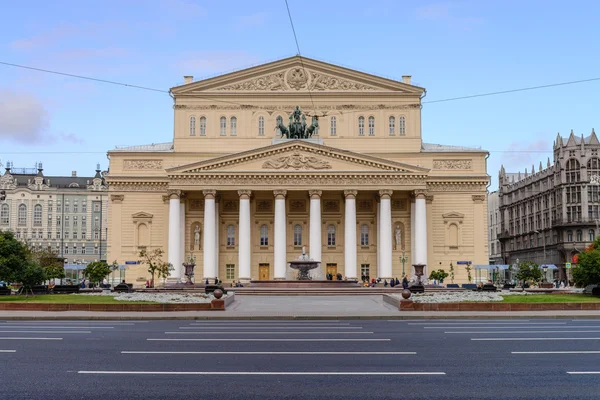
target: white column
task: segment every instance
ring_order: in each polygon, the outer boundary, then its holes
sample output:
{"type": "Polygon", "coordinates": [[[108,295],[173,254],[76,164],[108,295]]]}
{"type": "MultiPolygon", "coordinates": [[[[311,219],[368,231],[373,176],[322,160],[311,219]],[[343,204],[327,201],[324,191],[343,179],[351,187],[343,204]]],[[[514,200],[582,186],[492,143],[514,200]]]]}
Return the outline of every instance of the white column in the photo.
{"type": "Polygon", "coordinates": [[[287,243],[286,232],[286,208],[285,206],[287,190],[274,190],[275,202],[275,210],[274,233],[274,279],[279,280],[285,280],[287,267],[286,252],[287,243]]]}
{"type": "Polygon", "coordinates": [[[376,228],[377,236],[376,234],[377,246],[377,277],[381,276],[381,241],[381,234],[380,211],[380,203],[381,202],[377,201],[376,220],[376,228]]]}
{"type": "Polygon", "coordinates": [[[345,234],[344,238],[345,244],[344,243],[345,265],[345,277],[348,279],[357,279],[357,258],[356,225],[356,200],[357,190],[344,190],[345,202],[345,234]]]}
{"type": "MultiPolygon", "coordinates": [[[[310,204],[310,216],[309,239],[309,252],[310,256],[313,260],[321,262],[322,260],[322,234],[321,205],[321,199],[322,191],[318,190],[309,190],[310,204]]],[[[326,272],[321,263],[321,270],[324,276],[326,272]]]]}
{"type": "Polygon", "coordinates": [[[426,199],[424,191],[415,191],[416,200],[415,201],[415,263],[423,264],[427,265],[427,229],[426,206],[426,199]]]}
{"type": "Polygon", "coordinates": [[[250,200],[251,190],[238,190],[238,194],[240,199],[239,210],[239,248],[238,262],[239,268],[238,275],[238,279],[248,281],[251,279],[251,230],[250,226],[251,222],[250,213],[250,200]]]}
{"type": "Polygon", "coordinates": [[[168,243],[168,262],[175,268],[169,272],[169,276],[173,278],[181,278],[181,271],[180,267],[181,265],[180,254],[181,248],[180,239],[180,225],[181,221],[180,208],[180,199],[181,191],[177,190],[171,190],[168,192],[169,198],[169,220],[168,243]]]}
{"type": "Polygon", "coordinates": [[[186,228],[185,219],[185,203],[184,196],[183,193],[180,197],[180,247],[179,252],[180,250],[179,264],[178,268],[179,272],[178,277],[185,281],[184,274],[185,273],[184,268],[182,264],[186,259],[185,244],[186,235],[185,234],[185,226],[186,228]]]}
{"type": "Polygon", "coordinates": [[[204,267],[203,269],[204,279],[212,280],[216,277],[217,273],[215,266],[216,255],[215,235],[212,233],[216,231],[215,224],[215,202],[216,190],[202,190],[205,198],[204,213],[204,239],[203,243],[204,249],[204,267]]]}
{"type": "Polygon", "coordinates": [[[391,211],[391,196],[393,192],[392,190],[379,190],[380,200],[380,227],[381,237],[380,244],[381,242],[380,257],[381,262],[380,273],[380,278],[389,279],[392,277],[392,234],[391,211]]]}
{"type": "Polygon", "coordinates": [[[220,240],[219,241],[220,235],[219,233],[220,231],[219,204],[219,198],[218,194],[215,198],[215,236],[215,276],[218,276],[220,271],[219,266],[220,240]]]}
{"type": "MultiPolygon", "coordinates": [[[[411,200],[411,224],[410,228],[411,232],[411,245],[410,260],[413,265],[415,262],[415,245],[416,241],[415,232],[415,202],[411,200]]],[[[408,271],[410,271],[411,276],[414,276],[414,269],[410,264],[409,267],[408,271]]]]}

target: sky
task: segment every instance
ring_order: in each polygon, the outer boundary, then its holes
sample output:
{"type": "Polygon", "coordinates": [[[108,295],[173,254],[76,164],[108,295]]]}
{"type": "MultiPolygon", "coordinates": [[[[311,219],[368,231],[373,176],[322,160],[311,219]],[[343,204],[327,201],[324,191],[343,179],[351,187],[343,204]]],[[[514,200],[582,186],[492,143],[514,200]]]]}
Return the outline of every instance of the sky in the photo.
{"type": "MultiPolygon", "coordinates": [[[[597,28],[600,2],[590,0],[466,1],[344,0],[288,0],[302,55],[400,81],[403,75],[412,75],[412,82],[427,89],[422,112],[423,142],[478,147],[489,150],[488,173],[492,178],[490,190],[496,190],[498,170],[503,163],[508,172],[524,171],[552,157],[552,144],[557,134],[589,135],[593,127],[600,130],[600,80],[548,88],[451,101],[435,102],[450,98],[589,79],[600,78],[600,42],[597,28]]],[[[298,54],[284,0],[220,1],[184,0],[69,0],[14,2],[0,0],[3,22],[0,26],[0,63],[8,63],[163,90],[182,84],[184,75],[193,75],[196,80],[298,54]]],[[[0,64],[0,163],[29,168],[42,161],[45,175],[93,174],[98,162],[103,170],[108,168],[107,150],[120,146],[172,141],[173,121],[172,99],[165,93],[68,77],[0,64]]]]}

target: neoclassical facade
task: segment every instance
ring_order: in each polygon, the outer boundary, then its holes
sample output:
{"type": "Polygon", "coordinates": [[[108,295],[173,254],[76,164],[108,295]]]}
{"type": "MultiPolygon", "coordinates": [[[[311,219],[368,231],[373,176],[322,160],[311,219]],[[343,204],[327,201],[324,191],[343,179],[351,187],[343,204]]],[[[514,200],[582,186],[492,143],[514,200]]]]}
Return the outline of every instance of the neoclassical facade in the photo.
{"type": "MultiPolygon", "coordinates": [[[[411,263],[426,263],[429,269],[449,268],[450,263],[462,260],[487,265],[486,150],[423,143],[421,135],[421,99],[425,89],[411,84],[410,75],[396,81],[297,56],[200,81],[185,76],[185,84],[171,89],[174,100],[174,130],[172,142],[109,150],[110,168],[106,177],[110,190],[108,259],[129,265],[126,279],[140,283],[149,278],[144,265],[133,265],[141,248],[163,248],[174,267],[172,278],[182,279],[184,261],[193,256],[196,261],[196,279],[218,277],[223,280],[290,279],[287,262],[298,257],[304,247],[312,259],[321,261],[321,274],[340,273],[346,278],[374,277],[391,278],[411,273],[411,263]],[[311,138],[293,139],[281,134],[295,109],[302,124],[313,126],[311,138]]],[[[466,281],[466,271],[457,270],[455,281],[466,281]]]]}

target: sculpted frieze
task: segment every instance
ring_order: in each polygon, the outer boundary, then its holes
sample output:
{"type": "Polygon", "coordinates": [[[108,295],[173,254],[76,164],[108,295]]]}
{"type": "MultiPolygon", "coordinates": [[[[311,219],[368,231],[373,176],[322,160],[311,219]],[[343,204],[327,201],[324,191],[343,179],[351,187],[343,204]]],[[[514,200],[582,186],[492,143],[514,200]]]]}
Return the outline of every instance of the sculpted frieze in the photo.
{"type": "Polygon", "coordinates": [[[165,192],[169,184],[161,182],[160,183],[154,182],[111,182],[110,186],[112,190],[123,192],[131,191],[150,192],[165,192]]]}
{"type": "Polygon", "coordinates": [[[162,160],[128,160],[124,160],[123,169],[126,170],[162,170],[162,160]]]}
{"type": "Polygon", "coordinates": [[[435,183],[427,183],[427,190],[431,192],[464,192],[483,191],[485,192],[486,188],[486,184],[466,182],[464,183],[460,183],[452,182],[454,183],[440,182],[435,183]]]}
{"type": "Polygon", "coordinates": [[[305,156],[298,152],[295,152],[288,156],[284,156],[264,162],[262,166],[263,169],[287,169],[292,168],[297,170],[302,169],[308,170],[309,169],[331,169],[332,167],[328,161],[321,160],[315,157],[309,156],[305,156]]]}
{"type": "Polygon", "coordinates": [[[288,112],[298,106],[302,109],[310,109],[322,112],[335,111],[346,111],[350,110],[359,111],[382,110],[396,110],[394,111],[413,109],[418,109],[422,106],[417,103],[402,105],[388,105],[384,104],[372,105],[348,104],[332,105],[318,105],[314,106],[308,103],[300,104],[277,104],[261,106],[241,105],[187,105],[183,104],[175,105],[173,109],[180,110],[222,110],[226,111],[245,110],[264,110],[271,114],[276,111],[288,112]]]}
{"type": "Polygon", "coordinates": [[[472,169],[472,160],[454,160],[447,159],[443,160],[433,160],[433,168],[440,170],[468,170],[472,169]]]}
{"type": "Polygon", "coordinates": [[[409,185],[422,185],[426,182],[421,178],[408,176],[409,177],[382,175],[335,175],[330,175],[213,175],[182,177],[174,177],[171,181],[171,185],[206,185],[220,186],[241,185],[245,186],[262,185],[276,186],[303,185],[354,186],[352,187],[382,185],[388,186],[409,185]]]}

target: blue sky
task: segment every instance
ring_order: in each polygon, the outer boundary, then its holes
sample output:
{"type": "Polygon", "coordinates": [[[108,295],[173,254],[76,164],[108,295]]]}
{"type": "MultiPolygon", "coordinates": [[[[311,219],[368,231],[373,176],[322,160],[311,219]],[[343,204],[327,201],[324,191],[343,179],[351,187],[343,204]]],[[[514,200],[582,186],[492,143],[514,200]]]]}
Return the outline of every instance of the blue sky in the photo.
{"type": "MultiPolygon", "coordinates": [[[[592,1],[406,1],[402,0],[340,1],[289,0],[302,55],[399,80],[402,75],[413,75],[413,82],[428,89],[424,102],[468,95],[599,77],[600,41],[597,27],[600,3],[592,1]]],[[[28,2],[3,2],[0,30],[0,61],[167,90],[183,82],[183,75],[193,75],[197,79],[297,54],[284,0],[244,1],[154,0],[52,1],[35,0],[28,2]]],[[[35,161],[43,161],[46,174],[93,173],[97,162],[107,169],[106,151],[116,146],[164,142],[172,140],[172,101],[167,94],[116,86],[0,65],[0,162],[12,161],[16,167],[32,167],[35,161]]],[[[482,147],[491,152],[487,171],[493,178],[492,190],[497,187],[497,172],[502,162],[510,172],[545,164],[557,131],[566,137],[572,128],[577,135],[588,135],[593,127],[600,129],[599,102],[600,80],[586,83],[472,99],[423,104],[423,137],[425,142],[482,147]]]]}

